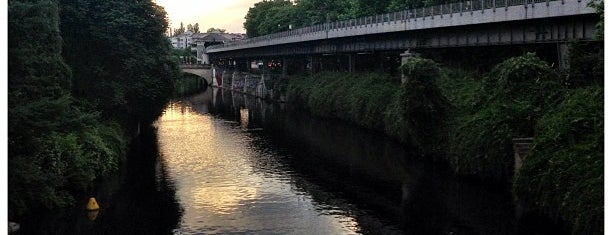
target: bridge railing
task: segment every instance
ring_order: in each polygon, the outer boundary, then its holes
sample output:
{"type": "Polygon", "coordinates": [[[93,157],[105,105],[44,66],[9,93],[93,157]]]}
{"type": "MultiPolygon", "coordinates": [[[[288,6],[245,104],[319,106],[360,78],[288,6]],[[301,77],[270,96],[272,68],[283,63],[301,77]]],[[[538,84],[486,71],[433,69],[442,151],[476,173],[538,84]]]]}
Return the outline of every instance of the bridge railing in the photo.
{"type": "Polygon", "coordinates": [[[512,6],[523,5],[527,7],[536,3],[558,1],[565,1],[563,0],[472,0],[425,7],[411,9],[407,9],[402,11],[387,13],[371,16],[367,16],[354,19],[325,23],[266,35],[228,43],[211,46],[211,49],[227,47],[267,41],[273,39],[295,36],[300,36],[314,33],[318,33],[355,27],[362,27],[374,24],[383,24],[393,22],[414,20],[425,17],[432,17],[440,15],[460,13],[467,13],[475,11],[483,11],[488,9],[505,8],[512,6]]]}

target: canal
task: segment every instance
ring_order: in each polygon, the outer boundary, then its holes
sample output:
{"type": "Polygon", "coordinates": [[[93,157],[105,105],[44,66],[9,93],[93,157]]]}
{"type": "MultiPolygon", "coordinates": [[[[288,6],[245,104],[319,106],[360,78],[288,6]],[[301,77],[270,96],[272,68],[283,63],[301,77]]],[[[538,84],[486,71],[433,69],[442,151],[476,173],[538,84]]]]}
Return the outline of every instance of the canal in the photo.
{"type": "Polygon", "coordinates": [[[413,157],[410,150],[378,133],[362,129],[339,121],[318,119],[307,114],[291,110],[283,104],[270,103],[245,95],[215,88],[210,89],[192,96],[172,101],[151,129],[145,128],[139,140],[134,143],[124,166],[115,178],[105,179],[95,191],[102,208],[99,214],[89,215],[79,206],[65,212],[35,218],[33,224],[25,224],[23,234],[283,234],[517,234],[517,225],[512,197],[508,190],[492,189],[473,182],[457,179],[436,165],[413,157]]]}
{"type": "Polygon", "coordinates": [[[472,183],[459,181],[444,173],[433,165],[414,158],[409,150],[379,134],[337,121],[317,119],[303,113],[292,111],[280,104],[273,104],[245,95],[214,88],[191,97],[172,102],[156,124],[161,165],[165,170],[165,179],[173,184],[176,191],[176,199],[182,210],[182,216],[174,231],[184,234],[219,233],[297,234],[361,234],[511,234],[515,233],[514,209],[510,194],[488,189],[472,183]]]}

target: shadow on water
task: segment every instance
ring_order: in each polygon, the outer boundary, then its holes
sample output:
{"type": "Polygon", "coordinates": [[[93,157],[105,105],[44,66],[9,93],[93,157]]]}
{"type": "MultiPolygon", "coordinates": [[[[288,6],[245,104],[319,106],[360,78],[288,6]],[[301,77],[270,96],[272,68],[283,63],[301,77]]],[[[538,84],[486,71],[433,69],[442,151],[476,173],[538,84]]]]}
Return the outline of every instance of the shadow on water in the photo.
{"type": "Polygon", "coordinates": [[[84,206],[87,201],[86,197],[80,198],[78,205],[70,209],[41,214],[31,218],[23,224],[21,234],[172,234],[181,217],[181,209],[176,201],[173,183],[166,180],[165,166],[160,163],[156,134],[154,128],[143,128],[139,137],[133,141],[127,158],[116,175],[103,180],[97,183],[96,197],[100,205],[101,209],[98,214],[85,212],[84,206]],[[94,216],[96,220],[90,221],[94,216]]]}
{"type": "Polygon", "coordinates": [[[300,112],[287,110],[280,104],[270,104],[245,95],[215,89],[212,93],[212,113],[226,119],[244,124],[245,115],[249,118],[245,130],[264,130],[252,134],[262,137],[253,142],[262,149],[275,149],[282,158],[278,160],[287,168],[298,173],[292,179],[295,186],[311,194],[316,202],[323,205],[341,208],[354,214],[360,226],[362,233],[370,234],[391,233],[388,227],[400,228],[404,233],[413,234],[517,234],[514,204],[510,192],[495,190],[455,178],[430,163],[413,158],[410,150],[403,147],[391,139],[377,133],[373,133],[339,121],[321,120],[300,112]]]}

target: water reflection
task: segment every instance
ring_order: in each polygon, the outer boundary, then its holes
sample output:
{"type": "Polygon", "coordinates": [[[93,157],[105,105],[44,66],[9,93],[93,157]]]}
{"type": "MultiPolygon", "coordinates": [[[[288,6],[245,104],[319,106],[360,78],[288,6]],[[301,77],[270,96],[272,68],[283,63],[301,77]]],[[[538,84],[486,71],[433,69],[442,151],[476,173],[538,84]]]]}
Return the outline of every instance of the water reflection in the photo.
{"type": "Polygon", "coordinates": [[[176,184],[178,200],[185,210],[178,229],[182,233],[250,233],[347,234],[357,233],[374,234],[515,234],[516,226],[511,195],[507,192],[499,192],[453,178],[434,166],[413,158],[411,151],[382,135],[336,121],[322,120],[247,96],[216,89],[210,89],[204,93],[172,103],[158,123],[160,151],[168,172],[168,178],[176,184]]]}
{"type": "MultiPolygon", "coordinates": [[[[205,112],[212,108],[205,102],[197,104],[193,99],[179,101],[171,104],[157,124],[161,157],[168,170],[167,177],[175,183],[178,200],[184,209],[183,216],[177,230],[182,234],[215,233],[281,233],[350,234],[359,232],[359,228],[355,218],[346,213],[336,213],[331,209],[319,209],[309,193],[295,186],[292,179],[294,175],[278,160],[283,153],[256,144],[262,137],[256,133],[243,131],[259,127],[254,120],[255,113],[243,107],[250,105],[245,99],[231,99],[231,111],[235,118],[224,119],[205,112]],[[200,105],[209,107],[195,107],[200,105]]],[[[208,90],[208,96],[212,102],[212,91],[208,90]]]]}
{"type": "Polygon", "coordinates": [[[100,180],[96,184],[94,195],[101,207],[100,211],[86,212],[84,207],[89,195],[84,195],[76,200],[81,201],[75,207],[64,210],[58,210],[43,214],[38,214],[22,224],[21,234],[159,234],[171,234],[178,224],[181,216],[181,209],[175,196],[174,185],[165,175],[167,170],[164,164],[160,164],[155,131],[151,128],[142,128],[141,136],[133,141],[130,147],[130,152],[116,174],[100,180]]]}
{"type": "MultiPolygon", "coordinates": [[[[252,142],[258,148],[278,152],[274,159],[289,176],[292,185],[299,191],[303,191],[312,197],[315,208],[323,214],[333,214],[349,215],[361,233],[393,233],[397,232],[423,234],[513,234],[517,231],[511,194],[507,192],[491,190],[476,184],[455,179],[435,166],[412,158],[412,153],[396,143],[377,133],[373,133],[338,121],[321,120],[299,112],[288,111],[282,106],[268,103],[239,94],[235,94],[225,91],[218,91],[213,97],[214,102],[209,110],[214,114],[228,120],[238,120],[238,111],[247,108],[250,114],[249,125],[260,127],[266,130],[252,142]]],[[[266,159],[253,159],[250,165],[263,172],[267,171],[266,159]]]]}
{"type": "Polygon", "coordinates": [[[247,130],[248,129],[249,121],[249,109],[243,108],[241,108],[240,111],[240,124],[243,130],[247,130]]]}

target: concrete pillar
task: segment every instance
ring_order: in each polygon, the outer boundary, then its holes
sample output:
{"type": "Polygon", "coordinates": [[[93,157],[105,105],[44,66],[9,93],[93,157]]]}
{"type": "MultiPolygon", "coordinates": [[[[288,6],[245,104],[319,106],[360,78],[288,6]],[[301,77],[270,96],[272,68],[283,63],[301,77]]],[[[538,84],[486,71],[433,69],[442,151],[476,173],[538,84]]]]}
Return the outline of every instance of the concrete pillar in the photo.
{"type": "Polygon", "coordinates": [[[533,144],[534,139],[535,138],[532,137],[528,138],[514,138],[512,139],[513,143],[513,148],[515,152],[514,159],[515,157],[514,174],[515,176],[518,175],[526,157],[530,152],[533,144]]]}
{"type": "Polygon", "coordinates": [[[562,70],[568,70],[570,69],[569,58],[569,44],[567,43],[558,43],[557,46],[558,58],[559,68],[562,70]]]}
{"type": "Polygon", "coordinates": [[[355,67],[356,55],[354,54],[348,54],[348,69],[349,73],[354,73],[355,71],[355,67]]]}
{"type": "Polygon", "coordinates": [[[378,66],[377,71],[380,73],[384,73],[385,71],[384,72],[384,67],[385,55],[381,52],[382,53],[378,53],[377,56],[378,66]]]}
{"type": "Polygon", "coordinates": [[[287,77],[288,72],[289,60],[287,57],[283,57],[282,60],[282,72],[281,77],[283,78],[287,77]]]}
{"type": "MultiPolygon", "coordinates": [[[[407,50],[401,54],[400,53],[401,61],[401,65],[403,65],[407,63],[409,58],[416,56],[416,54],[409,51],[411,50],[409,49],[407,50]]],[[[407,81],[407,79],[401,70],[400,69],[401,76],[401,80],[402,84],[406,83],[407,81]]]]}
{"type": "Polygon", "coordinates": [[[320,71],[320,57],[319,59],[317,55],[309,55],[308,58],[308,62],[310,66],[309,67],[310,73],[312,74],[316,73],[320,71]]]}
{"type": "Polygon", "coordinates": [[[232,78],[233,72],[231,69],[225,68],[222,74],[222,87],[229,88],[231,88],[232,84],[232,78]]]}

